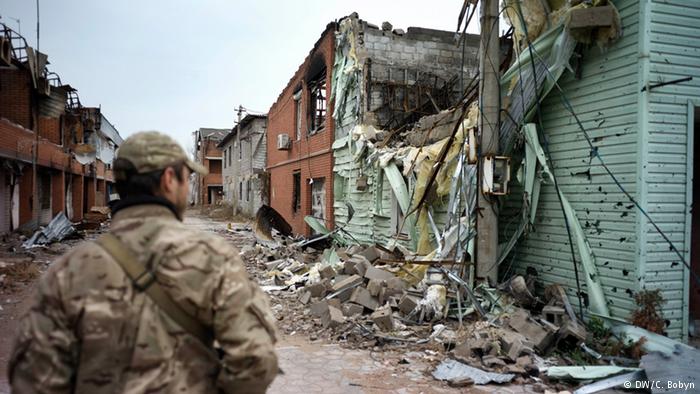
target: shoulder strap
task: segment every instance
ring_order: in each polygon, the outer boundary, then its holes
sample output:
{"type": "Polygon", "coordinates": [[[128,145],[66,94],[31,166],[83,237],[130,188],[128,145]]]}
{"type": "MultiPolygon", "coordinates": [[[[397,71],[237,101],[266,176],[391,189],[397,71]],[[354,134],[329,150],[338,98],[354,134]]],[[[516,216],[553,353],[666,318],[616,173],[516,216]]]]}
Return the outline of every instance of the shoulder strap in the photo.
{"type": "Polygon", "coordinates": [[[108,233],[95,240],[121,267],[132,281],[134,287],[140,291],[144,291],[159,308],[182,328],[190,334],[197,338],[207,346],[211,346],[213,341],[211,331],[200,322],[185,311],[176,303],[172,299],[157,282],[155,275],[144,267],[132,254],[123,242],[112,234],[108,233]]]}

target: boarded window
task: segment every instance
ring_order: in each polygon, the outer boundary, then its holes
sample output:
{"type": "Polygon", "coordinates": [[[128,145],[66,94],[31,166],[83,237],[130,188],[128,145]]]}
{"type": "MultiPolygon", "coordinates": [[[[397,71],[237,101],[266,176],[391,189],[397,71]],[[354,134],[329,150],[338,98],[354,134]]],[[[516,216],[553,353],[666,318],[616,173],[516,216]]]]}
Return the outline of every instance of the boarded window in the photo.
{"type": "Polygon", "coordinates": [[[301,175],[299,171],[293,173],[293,190],[292,209],[294,213],[300,212],[301,208],[301,175]]]}
{"type": "Polygon", "coordinates": [[[309,111],[308,113],[310,121],[310,134],[313,134],[323,129],[325,125],[327,106],[326,72],[325,68],[308,84],[309,90],[309,111]]]}

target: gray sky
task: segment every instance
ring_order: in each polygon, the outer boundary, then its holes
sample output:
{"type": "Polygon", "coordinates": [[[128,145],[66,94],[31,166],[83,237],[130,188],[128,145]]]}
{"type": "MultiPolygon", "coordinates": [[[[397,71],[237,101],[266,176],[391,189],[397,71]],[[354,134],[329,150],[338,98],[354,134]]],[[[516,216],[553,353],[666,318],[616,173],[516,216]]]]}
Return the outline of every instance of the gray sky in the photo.
{"type": "MultiPolygon", "coordinates": [[[[77,89],[84,106],[101,106],[104,114],[125,137],[136,131],[156,129],[169,133],[189,149],[193,131],[200,127],[232,128],[235,117],[234,109],[239,104],[252,110],[266,112],[310,50],[328,23],[356,11],[361,18],[377,25],[389,20],[397,29],[415,26],[454,31],[462,0],[401,1],[361,0],[348,1],[320,0],[288,1],[253,0],[246,1],[204,0],[126,0],[112,1],[42,0],[40,4],[41,27],[40,50],[49,55],[50,69],[61,76],[62,81],[77,89]]],[[[32,0],[1,0],[0,5],[0,21],[17,30],[16,18],[21,20],[21,32],[32,46],[36,46],[36,2],[32,0]]],[[[476,32],[476,23],[471,24],[469,31],[476,32]]]]}

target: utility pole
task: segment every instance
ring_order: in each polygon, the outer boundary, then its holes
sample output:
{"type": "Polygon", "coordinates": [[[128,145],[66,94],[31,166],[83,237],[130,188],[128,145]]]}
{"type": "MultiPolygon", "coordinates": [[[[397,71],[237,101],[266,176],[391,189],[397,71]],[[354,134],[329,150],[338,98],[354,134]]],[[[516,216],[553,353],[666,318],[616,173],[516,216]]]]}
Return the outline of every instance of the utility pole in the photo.
{"type": "Polygon", "coordinates": [[[498,0],[481,0],[481,24],[480,57],[480,93],[479,98],[481,106],[479,127],[481,134],[480,143],[478,195],[477,234],[476,276],[477,280],[487,280],[493,285],[497,284],[498,274],[497,264],[498,238],[498,224],[497,205],[492,202],[493,196],[484,193],[482,189],[484,170],[484,158],[498,155],[499,140],[500,92],[499,81],[499,22],[498,18],[499,4],[498,0]]]}
{"type": "Polygon", "coordinates": [[[234,169],[236,173],[235,179],[238,184],[234,185],[236,192],[234,192],[235,197],[234,212],[234,216],[238,214],[238,205],[239,205],[241,196],[240,193],[241,188],[240,183],[241,182],[240,178],[242,165],[241,161],[242,155],[242,150],[240,137],[241,129],[241,123],[242,115],[244,108],[240,104],[237,111],[238,119],[236,129],[237,130],[236,137],[236,143],[238,156],[236,159],[237,166],[234,169]]]}

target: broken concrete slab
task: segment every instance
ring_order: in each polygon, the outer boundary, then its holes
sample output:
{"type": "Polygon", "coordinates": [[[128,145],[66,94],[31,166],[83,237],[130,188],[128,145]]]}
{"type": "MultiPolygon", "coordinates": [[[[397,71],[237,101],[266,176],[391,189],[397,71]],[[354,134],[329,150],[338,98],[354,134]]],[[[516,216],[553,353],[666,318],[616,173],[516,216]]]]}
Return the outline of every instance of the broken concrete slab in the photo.
{"type": "Polygon", "coordinates": [[[356,286],[362,283],[364,279],[358,275],[351,275],[351,276],[340,281],[336,281],[336,283],[332,285],[331,291],[335,292],[356,286]]]}
{"type": "Polygon", "coordinates": [[[350,317],[362,314],[365,308],[361,305],[350,302],[347,302],[342,305],[341,309],[343,313],[346,317],[350,317]]]}
{"type": "Polygon", "coordinates": [[[376,298],[371,296],[370,292],[366,289],[362,287],[357,287],[352,293],[350,297],[350,301],[363,306],[364,307],[371,310],[375,310],[379,307],[379,303],[376,298]]]}
{"type": "Polygon", "coordinates": [[[360,253],[359,254],[359,255],[364,257],[371,263],[379,259],[379,252],[376,247],[370,246],[360,253]]]}
{"type": "Polygon", "coordinates": [[[564,308],[559,306],[547,305],[542,310],[542,315],[545,320],[555,325],[560,326],[564,323],[564,319],[566,316],[566,312],[564,308]]]}
{"type": "Polygon", "coordinates": [[[327,280],[325,280],[306,286],[305,288],[311,295],[311,297],[318,298],[325,296],[328,291],[329,283],[327,280]]]}
{"type": "Polygon", "coordinates": [[[379,296],[379,293],[383,286],[382,281],[374,280],[374,279],[369,281],[367,285],[367,289],[370,293],[372,296],[377,297],[379,296]]]}
{"type": "Polygon", "coordinates": [[[328,313],[321,317],[323,326],[333,328],[345,323],[346,319],[341,310],[335,307],[328,305],[328,313]]]}
{"type": "Polygon", "coordinates": [[[329,313],[328,311],[329,307],[328,302],[325,300],[321,300],[311,305],[310,310],[311,314],[316,317],[322,318],[325,315],[329,313]]]}
{"type": "Polygon", "coordinates": [[[583,325],[573,321],[567,319],[567,320],[559,329],[556,334],[557,338],[556,341],[557,341],[556,345],[558,346],[577,347],[586,340],[587,335],[587,331],[583,325]]]}
{"type": "Polygon", "coordinates": [[[518,333],[522,335],[532,343],[536,349],[545,354],[554,340],[554,332],[548,329],[531,319],[528,312],[522,309],[519,309],[510,315],[508,322],[509,326],[518,333]]]}
{"type": "Polygon", "coordinates": [[[308,304],[311,298],[311,292],[309,291],[302,291],[299,297],[299,301],[303,304],[305,305],[308,304]]]}
{"type": "Polygon", "coordinates": [[[378,309],[372,313],[371,317],[375,325],[382,331],[392,331],[394,327],[392,313],[391,308],[386,306],[378,309]]]}
{"type": "Polygon", "coordinates": [[[396,277],[391,273],[382,269],[376,268],[372,266],[367,266],[363,276],[368,279],[372,280],[383,281],[388,281],[396,277]]]}
{"type": "Polygon", "coordinates": [[[405,315],[407,315],[414,311],[418,304],[419,299],[416,297],[407,294],[403,295],[400,300],[398,306],[400,311],[405,315]]]}
{"type": "Polygon", "coordinates": [[[330,279],[334,278],[337,274],[334,268],[329,265],[325,265],[319,269],[319,273],[322,279],[330,279]]]}

